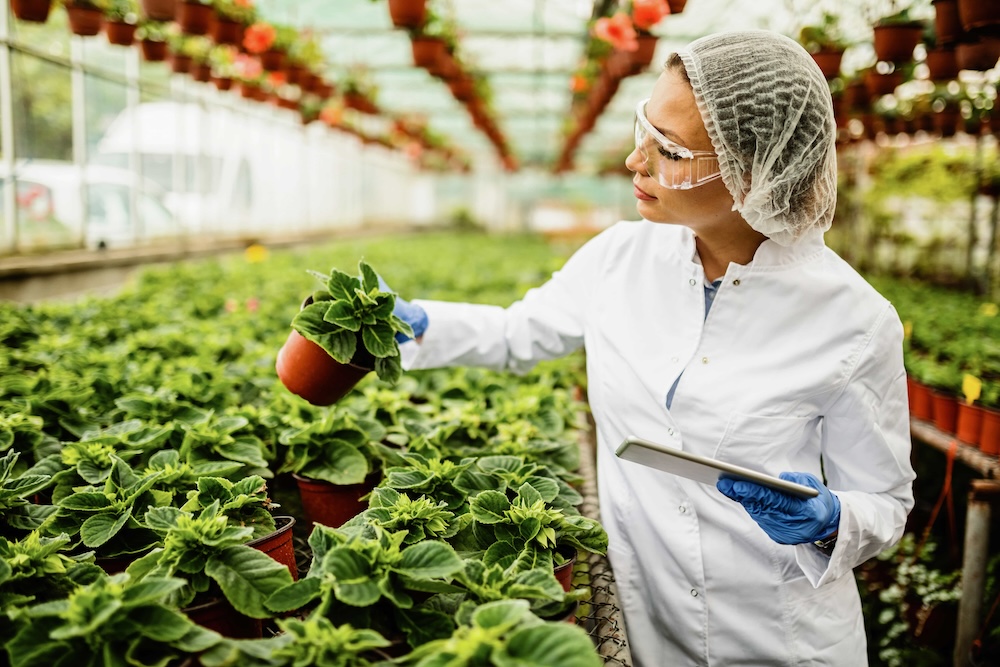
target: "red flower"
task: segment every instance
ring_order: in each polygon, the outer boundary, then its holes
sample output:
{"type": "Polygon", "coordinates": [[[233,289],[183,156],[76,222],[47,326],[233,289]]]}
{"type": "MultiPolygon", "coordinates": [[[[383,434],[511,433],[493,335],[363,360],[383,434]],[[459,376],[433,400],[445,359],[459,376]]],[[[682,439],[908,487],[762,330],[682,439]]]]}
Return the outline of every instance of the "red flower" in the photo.
{"type": "Polygon", "coordinates": [[[666,0],[633,0],[633,8],[632,15],[635,27],[641,30],[648,31],[664,17],[670,14],[670,7],[666,0]]]}
{"type": "Polygon", "coordinates": [[[234,0],[234,5],[244,8],[253,8],[253,0],[234,0]]]}
{"type": "Polygon", "coordinates": [[[637,35],[633,27],[631,18],[623,12],[618,12],[611,18],[603,17],[597,20],[593,29],[593,36],[609,43],[616,49],[622,51],[638,51],[637,35]]]}
{"type": "Polygon", "coordinates": [[[245,30],[243,44],[247,51],[256,54],[264,53],[269,50],[274,43],[276,38],[276,29],[270,24],[263,22],[259,22],[250,26],[245,30]]]}

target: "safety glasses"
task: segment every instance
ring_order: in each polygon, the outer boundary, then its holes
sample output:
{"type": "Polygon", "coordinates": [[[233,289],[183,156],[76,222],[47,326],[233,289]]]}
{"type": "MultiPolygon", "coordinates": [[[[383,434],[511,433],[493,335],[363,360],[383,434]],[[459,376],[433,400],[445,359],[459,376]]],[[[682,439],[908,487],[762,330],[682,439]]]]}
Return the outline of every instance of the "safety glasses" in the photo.
{"type": "Polygon", "coordinates": [[[670,189],[690,189],[704,184],[721,176],[719,163],[716,154],[710,151],[693,151],[669,140],[650,123],[645,114],[647,99],[640,102],[636,109],[635,130],[635,145],[646,166],[647,173],[664,187],[670,189]]]}

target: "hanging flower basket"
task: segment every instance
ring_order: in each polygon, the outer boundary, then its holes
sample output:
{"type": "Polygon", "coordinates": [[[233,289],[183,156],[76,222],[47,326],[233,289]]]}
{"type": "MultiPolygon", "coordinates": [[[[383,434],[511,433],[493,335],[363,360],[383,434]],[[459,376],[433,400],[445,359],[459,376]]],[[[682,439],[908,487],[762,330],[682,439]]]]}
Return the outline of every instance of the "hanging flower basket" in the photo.
{"type": "Polygon", "coordinates": [[[15,17],[20,20],[25,21],[43,23],[47,21],[53,0],[12,0],[11,4],[11,8],[15,17]]]}
{"type": "Polygon", "coordinates": [[[137,26],[129,23],[114,21],[106,21],[104,25],[105,33],[109,43],[122,46],[130,46],[134,43],[137,26]]]}
{"type": "Polygon", "coordinates": [[[903,22],[874,26],[874,47],[877,59],[881,61],[897,63],[912,61],[914,49],[921,39],[924,27],[918,22],[903,22]]]}
{"type": "Polygon", "coordinates": [[[646,31],[639,30],[637,33],[638,49],[632,53],[632,73],[639,73],[646,69],[652,62],[658,40],[656,36],[646,31]]]}
{"type": "Polygon", "coordinates": [[[162,41],[146,40],[141,40],[140,45],[144,60],[148,62],[160,62],[166,60],[168,53],[167,43],[162,41]]]}
{"type": "Polygon", "coordinates": [[[202,4],[201,2],[183,0],[177,7],[177,21],[183,33],[190,35],[206,35],[216,13],[211,5],[202,4]]]}
{"type": "Polygon", "coordinates": [[[934,0],[935,16],[935,32],[937,39],[940,44],[950,44],[955,42],[961,38],[963,30],[959,16],[958,9],[957,0],[934,0]]]}
{"type": "Polygon", "coordinates": [[[213,18],[210,23],[209,28],[209,33],[213,41],[219,45],[238,45],[242,43],[243,38],[244,26],[237,22],[222,19],[217,14],[213,14],[213,18]]]}
{"type": "Polygon", "coordinates": [[[272,49],[259,54],[260,63],[264,70],[271,72],[283,71],[285,65],[286,55],[283,51],[272,49]]]}
{"type": "Polygon", "coordinates": [[[1000,38],[994,37],[985,37],[975,41],[967,41],[958,43],[955,48],[957,62],[960,69],[974,71],[985,71],[995,67],[1000,56],[1000,38]]]}
{"type": "Polygon", "coordinates": [[[232,78],[228,77],[213,77],[212,81],[216,88],[220,91],[227,91],[231,89],[233,84],[232,78]]]}
{"type": "Polygon", "coordinates": [[[209,82],[211,79],[211,66],[206,63],[193,63],[190,69],[190,74],[193,80],[200,82],[209,82]]]}
{"type": "Polygon", "coordinates": [[[70,29],[73,34],[81,36],[95,36],[101,31],[104,21],[103,13],[98,9],[92,7],[88,7],[73,5],[65,5],[70,29]]]}
{"type": "Polygon", "coordinates": [[[938,48],[936,49],[928,49],[926,57],[926,64],[928,68],[931,81],[947,81],[957,78],[959,71],[958,62],[955,50],[952,48],[938,48]]]}
{"type": "Polygon", "coordinates": [[[1000,26],[1000,4],[994,0],[958,0],[957,9],[962,26],[967,31],[990,29],[1000,26]]]}
{"type": "Polygon", "coordinates": [[[147,18],[158,21],[173,21],[176,17],[176,8],[177,0],[141,0],[141,6],[144,14],[147,18]]]}
{"type": "Polygon", "coordinates": [[[402,28],[418,28],[423,25],[426,17],[426,0],[389,0],[388,4],[390,17],[394,26],[402,28]]]}

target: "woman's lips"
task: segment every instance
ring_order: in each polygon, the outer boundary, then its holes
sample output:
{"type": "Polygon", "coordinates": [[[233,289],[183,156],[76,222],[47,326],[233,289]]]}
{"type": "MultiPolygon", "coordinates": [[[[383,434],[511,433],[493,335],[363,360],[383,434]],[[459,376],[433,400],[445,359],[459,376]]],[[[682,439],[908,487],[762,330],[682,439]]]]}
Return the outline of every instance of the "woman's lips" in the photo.
{"type": "Polygon", "coordinates": [[[640,189],[637,185],[633,184],[634,188],[634,196],[638,199],[646,201],[651,201],[657,199],[640,189]]]}

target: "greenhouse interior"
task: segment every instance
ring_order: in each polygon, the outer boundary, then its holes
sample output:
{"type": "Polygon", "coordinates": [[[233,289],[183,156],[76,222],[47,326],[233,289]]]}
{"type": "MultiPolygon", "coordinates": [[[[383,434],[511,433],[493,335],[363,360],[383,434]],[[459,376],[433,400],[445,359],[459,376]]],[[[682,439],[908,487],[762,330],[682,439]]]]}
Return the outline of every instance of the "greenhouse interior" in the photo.
{"type": "Polygon", "coordinates": [[[807,665],[905,667],[1000,666],[1000,0],[1,0],[0,42],[0,666],[525,667],[807,665]]]}

